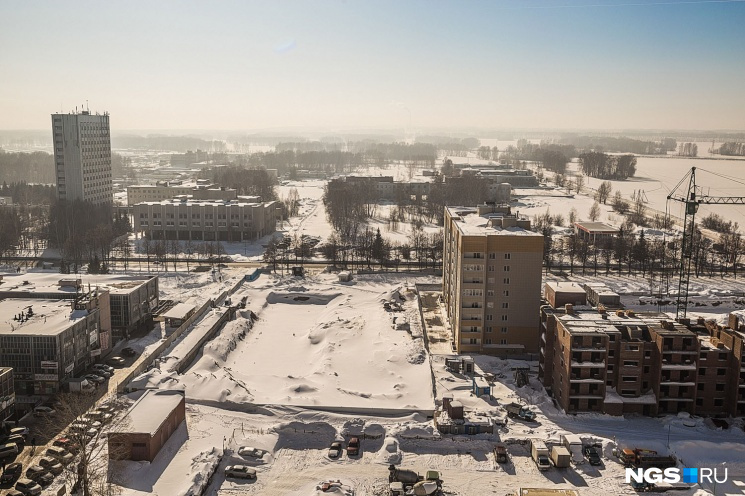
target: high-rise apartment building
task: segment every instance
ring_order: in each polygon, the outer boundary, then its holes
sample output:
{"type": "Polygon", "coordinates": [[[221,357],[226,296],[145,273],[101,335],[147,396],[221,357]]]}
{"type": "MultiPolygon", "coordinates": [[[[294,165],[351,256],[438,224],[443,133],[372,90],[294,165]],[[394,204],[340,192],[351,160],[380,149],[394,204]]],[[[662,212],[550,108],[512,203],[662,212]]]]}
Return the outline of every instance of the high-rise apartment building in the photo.
{"type": "Polygon", "coordinates": [[[537,353],[539,348],[539,320],[536,316],[540,306],[543,235],[530,231],[530,221],[510,214],[509,207],[497,207],[490,204],[476,207],[445,207],[444,235],[443,294],[448,318],[453,334],[455,351],[484,353],[499,356],[511,356],[537,353]]]}
{"type": "Polygon", "coordinates": [[[98,204],[113,203],[110,129],[108,113],[94,115],[85,110],[79,113],[61,114],[52,114],[52,122],[57,192],[58,198],[62,200],[84,200],[98,204]]]}

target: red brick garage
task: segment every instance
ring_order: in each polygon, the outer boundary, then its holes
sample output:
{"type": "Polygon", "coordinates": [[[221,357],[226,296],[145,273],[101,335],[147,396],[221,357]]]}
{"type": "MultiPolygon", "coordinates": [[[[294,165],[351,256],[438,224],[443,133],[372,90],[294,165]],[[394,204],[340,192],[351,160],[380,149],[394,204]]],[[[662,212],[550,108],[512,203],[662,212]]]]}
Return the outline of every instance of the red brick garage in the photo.
{"type": "Polygon", "coordinates": [[[183,391],[163,390],[147,390],[128,411],[122,420],[108,435],[109,457],[115,459],[140,461],[141,460],[153,461],[159,451],[185,419],[185,395],[183,391]]]}

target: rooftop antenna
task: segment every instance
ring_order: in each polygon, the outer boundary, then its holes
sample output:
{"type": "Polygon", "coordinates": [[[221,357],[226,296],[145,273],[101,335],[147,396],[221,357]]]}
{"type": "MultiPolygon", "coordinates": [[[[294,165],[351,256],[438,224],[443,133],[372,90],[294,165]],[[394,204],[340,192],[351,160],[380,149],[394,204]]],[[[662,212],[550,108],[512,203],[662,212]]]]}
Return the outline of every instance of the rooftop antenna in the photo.
{"type": "Polygon", "coordinates": [[[86,100],[86,110],[89,111],[88,102],[88,100],[86,100]]]}

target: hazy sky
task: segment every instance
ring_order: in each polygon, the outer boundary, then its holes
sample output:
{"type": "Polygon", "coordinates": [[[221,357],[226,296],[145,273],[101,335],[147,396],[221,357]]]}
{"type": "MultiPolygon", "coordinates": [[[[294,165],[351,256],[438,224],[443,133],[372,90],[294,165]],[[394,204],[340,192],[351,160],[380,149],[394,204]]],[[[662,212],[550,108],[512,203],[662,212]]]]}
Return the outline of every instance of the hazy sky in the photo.
{"type": "Polygon", "coordinates": [[[633,0],[496,0],[480,2],[444,1],[201,1],[0,1],[0,129],[48,129],[51,113],[70,110],[89,99],[91,110],[109,110],[113,129],[256,129],[296,127],[334,129],[357,127],[402,128],[436,128],[618,128],[745,129],[745,1],[633,0]]]}

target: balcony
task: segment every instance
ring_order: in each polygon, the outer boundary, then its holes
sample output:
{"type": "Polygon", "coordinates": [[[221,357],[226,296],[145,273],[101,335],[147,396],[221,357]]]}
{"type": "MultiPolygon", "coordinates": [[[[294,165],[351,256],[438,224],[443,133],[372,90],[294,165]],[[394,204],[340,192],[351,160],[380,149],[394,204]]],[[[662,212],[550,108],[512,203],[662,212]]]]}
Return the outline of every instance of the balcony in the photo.
{"type": "Polygon", "coordinates": [[[662,368],[664,370],[696,370],[697,366],[696,363],[692,363],[688,364],[684,363],[666,363],[663,359],[662,368]]]}
{"type": "Polygon", "coordinates": [[[594,368],[605,368],[606,365],[604,360],[598,362],[586,361],[580,362],[572,360],[571,367],[594,368]]]}

